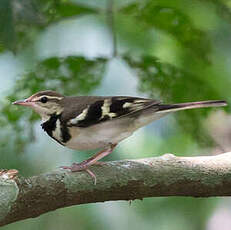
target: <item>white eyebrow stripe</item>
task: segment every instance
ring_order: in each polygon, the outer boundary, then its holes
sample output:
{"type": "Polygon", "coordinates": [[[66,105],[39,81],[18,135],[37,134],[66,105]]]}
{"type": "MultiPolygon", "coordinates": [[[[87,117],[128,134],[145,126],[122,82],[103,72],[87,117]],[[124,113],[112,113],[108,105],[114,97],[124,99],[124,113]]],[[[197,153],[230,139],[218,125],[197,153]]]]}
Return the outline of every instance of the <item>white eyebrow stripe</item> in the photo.
{"type": "Polygon", "coordinates": [[[35,99],[38,100],[39,100],[43,97],[47,97],[49,99],[55,99],[60,100],[64,98],[62,97],[51,96],[45,95],[43,95],[35,99]]]}

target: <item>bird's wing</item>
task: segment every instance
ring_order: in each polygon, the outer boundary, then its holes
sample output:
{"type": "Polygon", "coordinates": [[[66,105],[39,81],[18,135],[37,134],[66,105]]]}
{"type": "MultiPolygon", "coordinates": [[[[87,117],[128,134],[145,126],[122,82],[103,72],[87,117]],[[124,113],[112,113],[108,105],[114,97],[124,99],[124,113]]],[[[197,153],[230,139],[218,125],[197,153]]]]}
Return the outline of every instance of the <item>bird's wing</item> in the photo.
{"type": "Polygon", "coordinates": [[[143,98],[131,97],[122,97],[96,97],[98,98],[92,97],[81,97],[82,101],[78,99],[78,103],[76,100],[76,109],[74,114],[72,106],[72,114],[66,114],[66,117],[68,117],[67,125],[70,127],[72,126],[79,127],[87,127],[104,122],[117,119],[126,116],[135,114],[140,111],[142,111],[147,108],[153,105],[158,105],[161,103],[155,100],[143,98]]]}

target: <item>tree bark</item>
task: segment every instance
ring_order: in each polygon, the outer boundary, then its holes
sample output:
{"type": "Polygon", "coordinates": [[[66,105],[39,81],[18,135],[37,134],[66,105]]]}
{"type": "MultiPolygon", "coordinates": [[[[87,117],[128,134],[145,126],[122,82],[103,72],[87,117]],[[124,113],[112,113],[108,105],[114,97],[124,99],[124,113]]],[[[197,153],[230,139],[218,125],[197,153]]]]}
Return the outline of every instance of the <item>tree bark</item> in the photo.
{"type": "Polygon", "coordinates": [[[93,180],[86,171],[73,173],[65,170],[59,170],[28,178],[8,176],[12,174],[5,172],[0,175],[0,226],[24,219],[38,216],[49,211],[68,206],[90,203],[117,200],[127,200],[142,199],[146,197],[173,196],[188,196],[199,197],[222,196],[231,196],[231,152],[215,156],[185,157],[177,157],[171,154],[166,154],[160,157],[135,160],[128,160],[109,162],[102,166],[97,165],[90,167],[97,177],[97,184],[94,185],[93,180]]]}

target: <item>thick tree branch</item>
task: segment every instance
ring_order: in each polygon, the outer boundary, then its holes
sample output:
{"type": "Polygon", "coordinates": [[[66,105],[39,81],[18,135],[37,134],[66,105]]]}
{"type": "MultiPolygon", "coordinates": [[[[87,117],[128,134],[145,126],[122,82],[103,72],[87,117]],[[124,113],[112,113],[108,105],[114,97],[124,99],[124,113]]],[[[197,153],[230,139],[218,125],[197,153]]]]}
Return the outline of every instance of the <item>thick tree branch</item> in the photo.
{"type": "Polygon", "coordinates": [[[169,196],[191,196],[198,197],[221,196],[231,196],[231,152],[215,156],[191,157],[177,157],[171,154],[166,154],[160,157],[136,160],[129,160],[110,162],[102,166],[94,166],[90,169],[97,175],[97,183],[95,186],[91,177],[85,172],[81,172],[73,173],[62,170],[55,171],[48,173],[28,178],[24,178],[20,177],[12,179],[6,174],[0,175],[0,226],[24,219],[38,216],[49,211],[68,206],[81,204],[114,200],[126,200],[141,199],[146,197],[169,196]]]}

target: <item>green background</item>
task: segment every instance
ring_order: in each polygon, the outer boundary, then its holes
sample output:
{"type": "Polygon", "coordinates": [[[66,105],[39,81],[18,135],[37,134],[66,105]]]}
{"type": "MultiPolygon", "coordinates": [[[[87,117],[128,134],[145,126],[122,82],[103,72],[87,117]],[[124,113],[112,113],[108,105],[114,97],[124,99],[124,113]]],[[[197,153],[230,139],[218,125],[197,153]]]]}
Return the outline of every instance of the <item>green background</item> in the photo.
{"type": "MultiPolygon", "coordinates": [[[[108,0],[0,0],[0,110],[0,148],[0,168],[17,168],[23,176],[36,175],[75,161],[80,161],[90,156],[92,151],[81,152],[67,149],[47,137],[40,127],[39,117],[27,108],[21,108],[11,105],[12,101],[25,98],[40,90],[51,89],[67,95],[124,95],[150,97],[170,103],[217,99],[230,101],[231,65],[231,2],[223,0],[152,0],[120,0],[116,1],[108,0]]],[[[1,229],[113,229],[156,229],[197,230],[230,229],[231,220],[230,198],[196,198],[172,197],[170,198],[149,198],[142,201],[134,201],[130,204],[125,201],[90,204],[57,210],[43,215],[35,219],[30,219],[6,226],[1,229]]],[[[211,155],[230,150],[229,108],[224,109],[204,109],[180,112],[164,118],[137,131],[133,136],[122,142],[112,155],[104,160],[112,160],[150,157],[170,153],[180,156],[211,155]]]]}

